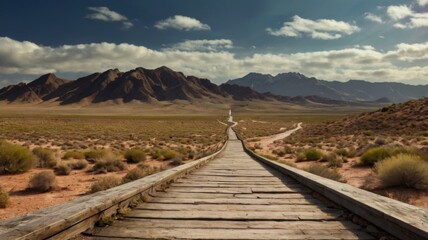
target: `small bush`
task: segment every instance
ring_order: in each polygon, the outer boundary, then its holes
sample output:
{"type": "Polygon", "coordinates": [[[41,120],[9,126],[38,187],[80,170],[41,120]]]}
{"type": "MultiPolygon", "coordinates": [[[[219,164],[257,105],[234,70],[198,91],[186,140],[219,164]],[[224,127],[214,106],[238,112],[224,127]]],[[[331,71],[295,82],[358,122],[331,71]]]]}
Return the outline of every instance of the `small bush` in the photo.
{"type": "Polygon", "coordinates": [[[81,170],[86,168],[88,164],[88,162],[87,161],[82,159],[83,160],[77,160],[67,164],[74,170],[81,170]]]}
{"type": "Polygon", "coordinates": [[[0,185],[0,208],[6,208],[9,202],[9,195],[7,191],[5,191],[0,185]]]}
{"type": "Polygon", "coordinates": [[[94,162],[103,158],[104,158],[110,154],[109,152],[103,149],[99,149],[95,150],[90,150],[85,152],[84,155],[86,160],[92,162],[94,162]]]}
{"type": "Polygon", "coordinates": [[[54,157],[53,152],[47,149],[42,148],[40,147],[36,147],[38,148],[34,148],[32,152],[37,157],[38,167],[43,168],[52,168],[56,166],[57,165],[57,161],[54,157]]]}
{"type": "Polygon", "coordinates": [[[342,177],[337,171],[333,170],[330,169],[322,164],[318,163],[314,164],[312,164],[312,165],[303,169],[306,171],[319,176],[337,181],[340,181],[342,177]]]}
{"type": "Polygon", "coordinates": [[[64,154],[63,159],[67,160],[70,159],[83,159],[85,158],[85,154],[83,152],[77,151],[68,151],[64,154]]]}
{"type": "Polygon", "coordinates": [[[183,157],[180,155],[178,155],[174,157],[170,163],[170,165],[174,166],[178,166],[182,164],[183,162],[183,157]]]}
{"type": "Polygon", "coordinates": [[[121,180],[120,178],[112,176],[106,176],[108,177],[103,177],[98,179],[92,184],[91,188],[91,192],[94,193],[100,191],[106,190],[120,185],[122,181],[121,180]]]}
{"type": "Polygon", "coordinates": [[[100,160],[95,163],[92,169],[95,173],[99,173],[116,172],[121,171],[126,169],[126,167],[125,163],[120,160],[114,160],[108,159],[106,160],[100,160]]]}
{"type": "Polygon", "coordinates": [[[143,149],[139,149],[135,148],[134,149],[130,149],[125,152],[124,156],[128,163],[138,163],[143,161],[146,160],[146,155],[144,150],[143,149]]]}
{"type": "Polygon", "coordinates": [[[56,175],[68,175],[70,174],[72,169],[71,168],[68,164],[61,164],[56,167],[55,167],[54,171],[56,175]]]}
{"type": "Polygon", "coordinates": [[[347,149],[343,148],[339,149],[338,148],[335,152],[336,154],[340,156],[347,157],[350,155],[347,149]]]}
{"type": "Polygon", "coordinates": [[[56,183],[56,179],[55,174],[51,171],[42,171],[32,176],[30,180],[29,185],[30,189],[32,189],[39,192],[46,192],[54,188],[56,183]]]}
{"type": "Polygon", "coordinates": [[[32,168],[33,164],[33,156],[31,152],[27,148],[17,145],[10,144],[1,140],[0,145],[0,174],[4,173],[9,174],[13,174],[27,171],[32,168]]]}
{"type": "Polygon", "coordinates": [[[308,161],[316,161],[321,159],[323,155],[320,151],[314,148],[310,148],[304,151],[305,160],[308,161]]]}
{"type": "Polygon", "coordinates": [[[376,163],[375,167],[375,171],[378,175],[382,182],[385,187],[401,186],[418,189],[428,189],[428,163],[422,160],[419,156],[415,155],[407,154],[398,154],[398,155],[390,157],[380,162],[376,163]]]}
{"type": "Polygon", "coordinates": [[[360,160],[360,164],[362,165],[369,166],[373,166],[375,163],[391,156],[390,151],[389,152],[386,148],[380,147],[376,147],[368,150],[361,156],[360,160]]]}
{"type": "Polygon", "coordinates": [[[303,152],[299,152],[296,157],[296,162],[302,162],[306,160],[305,156],[303,152]]]}
{"type": "Polygon", "coordinates": [[[178,153],[175,151],[171,149],[167,148],[162,148],[164,149],[155,149],[152,153],[152,157],[157,160],[164,161],[169,160],[175,157],[178,153]]]}
{"type": "Polygon", "coordinates": [[[125,183],[127,183],[144,177],[148,175],[146,171],[141,168],[138,167],[131,170],[122,178],[122,182],[125,183]]]}
{"type": "Polygon", "coordinates": [[[378,146],[385,145],[386,144],[386,140],[382,138],[378,138],[375,140],[375,144],[380,145],[378,146]]]}

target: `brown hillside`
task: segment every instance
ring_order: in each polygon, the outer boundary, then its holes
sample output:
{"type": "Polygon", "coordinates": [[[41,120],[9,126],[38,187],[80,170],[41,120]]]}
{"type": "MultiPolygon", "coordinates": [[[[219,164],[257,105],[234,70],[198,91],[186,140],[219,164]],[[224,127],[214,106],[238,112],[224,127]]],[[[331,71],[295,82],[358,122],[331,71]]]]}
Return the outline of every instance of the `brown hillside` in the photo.
{"type": "Polygon", "coordinates": [[[318,128],[320,131],[339,134],[350,134],[361,133],[361,131],[383,132],[402,133],[411,133],[428,131],[428,97],[410,101],[399,104],[394,104],[382,108],[376,111],[362,114],[357,116],[347,118],[341,121],[327,124],[322,128],[318,128]]]}

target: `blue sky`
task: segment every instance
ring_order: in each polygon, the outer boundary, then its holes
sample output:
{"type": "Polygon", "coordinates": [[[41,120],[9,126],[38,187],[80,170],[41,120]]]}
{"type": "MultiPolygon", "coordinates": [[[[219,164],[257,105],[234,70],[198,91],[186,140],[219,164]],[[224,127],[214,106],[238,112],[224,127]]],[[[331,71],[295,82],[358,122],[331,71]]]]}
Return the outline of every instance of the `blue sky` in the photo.
{"type": "Polygon", "coordinates": [[[89,73],[115,68],[125,71],[138,67],[153,68],[165,65],[189,75],[209,78],[217,83],[242,76],[250,72],[257,72],[274,74],[293,71],[322,79],[345,81],[351,79],[363,79],[371,81],[394,81],[415,84],[428,84],[428,0],[387,1],[383,0],[271,0],[267,1],[255,0],[144,0],[104,1],[81,0],[66,1],[52,0],[37,1],[3,0],[0,4],[0,87],[12,83],[32,80],[44,73],[55,72],[58,76],[73,79],[89,73]]]}

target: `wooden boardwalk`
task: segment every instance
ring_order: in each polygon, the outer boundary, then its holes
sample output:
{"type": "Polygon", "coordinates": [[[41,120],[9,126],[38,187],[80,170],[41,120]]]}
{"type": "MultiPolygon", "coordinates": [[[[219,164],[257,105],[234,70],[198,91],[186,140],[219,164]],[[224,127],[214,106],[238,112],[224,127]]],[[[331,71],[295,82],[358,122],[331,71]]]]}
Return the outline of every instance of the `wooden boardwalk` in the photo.
{"type": "Polygon", "coordinates": [[[244,152],[241,143],[230,130],[228,145],[223,154],[203,167],[180,179],[161,192],[152,193],[152,198],[136,207],[121,219],[116,221],[110,226],[98,229],[93,236],[94,239],[374,239],[358,226],[342,218],[342,210],[330,208],[324,203],[312,197],[311,191],[294,180],[268,168],[253,159],[244,152]]]}

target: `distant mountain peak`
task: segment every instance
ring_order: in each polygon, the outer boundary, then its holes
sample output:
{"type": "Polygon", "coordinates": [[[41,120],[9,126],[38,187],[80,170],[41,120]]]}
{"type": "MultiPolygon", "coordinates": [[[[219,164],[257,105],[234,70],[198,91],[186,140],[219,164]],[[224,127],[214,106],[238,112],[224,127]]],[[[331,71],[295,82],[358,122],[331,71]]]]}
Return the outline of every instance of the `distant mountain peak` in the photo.
{"type": "Polygon", "coordinates": [[[390,82],[382,82],[374,83],[363,80],[350,80],[346,82],[320,80],[313,77],[309,77],[297,72],[278,73],[275,77],[254,73],[248,74],[244,77],[228,81],[229,84],[237,84],[243,86],[249,87],[259,92],[270,92],[277,95],[292,97],[314,95],[326,98],[345,101],[366,101],[375,102],[381,98],[386,98],[393,102],[401,102],[428,96],[428,85],[423,85],[415,86],[402,83],[390,82]]]}

